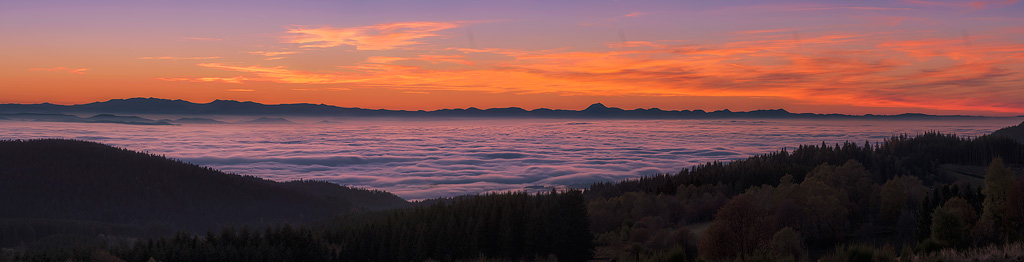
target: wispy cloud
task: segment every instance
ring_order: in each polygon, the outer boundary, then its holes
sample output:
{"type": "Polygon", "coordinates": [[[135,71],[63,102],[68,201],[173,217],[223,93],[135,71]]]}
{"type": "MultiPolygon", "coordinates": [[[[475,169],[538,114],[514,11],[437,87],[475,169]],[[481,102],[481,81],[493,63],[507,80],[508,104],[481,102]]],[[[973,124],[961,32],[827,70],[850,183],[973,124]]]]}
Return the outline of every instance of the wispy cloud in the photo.
{"type": "Polygon", "coordinates": [[[216,63],[204,63],[199,66],[224,70],[249,73],[253,74],[257,77],[251,78],[243,78],[239,81],[266,81],[282,83],[303,84],[324,84],[353,83],[369,81],[374,79],[359,78],[359,76],[337,72],[317,73],[298,70],[290,70],[282,66],[272,67],[250,66],[235,66],[216,63]]]}
{"type": "Polygon", "coordinates": [[[808,104],[922,108],[942,110],[964,110],[1024,113],[1024,104],[996,96],[1016,97],[1014,83],[1020,83],[1024,77],[1014,71],[999,70],[1004,66],[1020,66],[1021,59],[1002,56],[1024,49],[1022,45],[994,45],[967,51],[954,39],[926,43],[908,42],[869,44],[867,36],[825,35],[802,39],[798,45],[792,40],[764,40],[737,42],[716,46],[652,46],[647,49],[610,52],[536,52],[514,56],[515,62],[458,70],[434,70],[418,67],[367,64],[345,67],[347,73],[313,73],[276,68],[207,66],[235,71],[252,72],[264,80],[287,83],[355,83],[366,86],[388,86],[401,89],[432,90],[467,90],[503,93],[556,93],[574,95],[619,95],[780,97],[808,104]],[[958,66],[930,67],[921,60],[942,56],[958,62],[958,66]],[[852,45],[843,51],[831,49],[838,45],[852,45]],[[976,90],[966,95],[958,90],[976,90]],[[912,71],[923,66],[929,71],[912,71]],[[863,49],[850,49],[860,45],[863,49]]]}
{"type": "Polygon", "coordinates": [[[285,54],[286,55],[297,54],[302,52],[296,51],[253,51],[249,52],[245,52],[249,54],[264,56],[265,57],[267,57],[263,60],[277,60],[284,59],[285,54]]]}
{"type": "Polygon", "coordinates": [[[167,81],[174,81],[197,82],[218,82],[227,83],[240,84],[252,79],[241,76],[237,76],[235,77],[208,77],[186,78],[157,78],[158,80],[167,81]]]}
{"type": "Polygon", "coordinates": [[[791,32],[795,30],[789,29],[767,29],[765,30],[753,30],[737,31],[733,33],[738,34],[761,34],[774,33],[787,32],[791,32]]]}
{"type": "Polygon", "coordinates": [[[625,41],[623,42],[614,42],[606,43],[607,46],[611,48],[624,48],[645,47],[649,47],[660,48],[668,46],[664,44],[660,44],[648,41],[625,41]]]}
{"type": "Polygon", "coordinates": [[[1011,5],[1020,1],[1018,0],[988,0],[966,1],[961,1],[957,0],[951,1],[940,1],[918,0],[906,0],[906,2],[919,5],[928,6],[959,8],[969,8],[980,9],[1011,5]]]}
{"type": "Polygon", "coordinates": [[[164,56],[162,57],[140,57],[137,59],[152,60],[198,60],[213,59],[217,59],[222,57],[215,56],[207,57],[180,57],[164,56]]]}
{"type": "Polygon", "coordinates": [[[27,70],[36,71],[40,71],[61,72],[67,72],[77,74],[86,74],[86,71],[90,70],[89,69],[85,68],[73,68],[59,67],[55,67],[53,68],[35,68],[29,69],[27,70]]]}
{"type": "Polygon", "coordinates": [[[910,8],[888,7],[880,7],[858,6],[844,6],[840,7],[826,7],[806,8],[794,9],[800,11],[824,10],[915,10],[917,9],[910,8]]]}
{"type": "Polygon", "coordinates": [[[300,27],[287,30],[291,34],[295,34],[287,42],[300,44],[304,48],[322,48],[342,46],[352,46],[359,50],[386,50],[422,44],[419,40],[427,37],[438,36],[438,31],[459,27],[457,22],[404,22],[402,23],[381,24],[370,26],[344,28],[326,27],[312,28],[300,27]]]}
{"type": "MultiPolygon", "coordinates": [[[[364,61],[317,70],[297,69],[292,66],[266,66],[249,63],[198,63],[201,67],[241,73],[238,77],[203,77],[163,78],[168,81],[219,82],[228,83],[267,82],[291,84],[342,84],[341,88],[389,88],[409,92],[426,92],[447,90],[495,93],[612,96],[708,96],[782,99],[802,104],[918,108],[922,109],[1024,113],[1024,103],[1016,99],[1024,95],[1018,86],[1024,79],[1024,45],[1002,41],[991,35],[978,34],[971,45],[961,38],[942,38],[894,40],[891,33],[808,33],[800,37],[779,36],[792,29],[767,29],[735,32],[737,38],[713,44],[696,44],[679,40],[608,42],[606,50],[579,51],[565,48],[546,50],[455,48],[406,50],[368,57],[364,61]]],[[[398,48],[416,43],[418,39],[449,26],[400,23],[374,26],[379,31],[397,30],[398,35],[374,40],[356,37],[351,45],[379,48],[398,48]],[[417,33],[402,31],[409,28],[416,28],[417,33]]],[[[312,41],[306,43],[330,46],[344,42],[312,41]]],[[[252,52],[272,58],[283,53],[252,52]]]]}
{"type": "Polygon", "coordinates": [[[283,55],[296,54],[300,52],[296,51],[253,51],[251,52],[245,52],[247,53],[256,55],[269,56],[267,57],[279,56],[283,55]]]}
{"type": "Polygon", "coordinates": [[[392,57],[376,56],[367,58],[366,62],[373,63],[392,63],[397,61],[412,60],[422,61],[436,64],[439,63],[452,63],[466,65],[473,65],[474,62],[466,60],[464,56],[456,55],[418,55],[413,57],[392,57]]]}
{"type": "Polygon", "coordinates": [[[221,38],[215,38],[197,37],[184,37],[183,39],[189,40],[193,40],[210,41],[215,41],[224,40],[221,38]]]}
{"type": "Polygon", "coordinates": [[[603,25],[617,22],[621,20],[633,18],[650,15],[651,13],[635,11],[622,15],[618,15],[597,20],[586,21],[584,22],[580,22],[579,25],[586,26],[592,26],[603,25]]]}
{"type": "Polygon", "coordinates": [[[634,11],[634,12],[629,13],[623,16],[626,17],[637,17],[647,15],[650,13],[638,12],[634,11]]]}
{"type": "Polygon", "coordinates": [[[256,90],[250,89],[227,89],[227,91],[236,92],[253,92],[256,90]]]}

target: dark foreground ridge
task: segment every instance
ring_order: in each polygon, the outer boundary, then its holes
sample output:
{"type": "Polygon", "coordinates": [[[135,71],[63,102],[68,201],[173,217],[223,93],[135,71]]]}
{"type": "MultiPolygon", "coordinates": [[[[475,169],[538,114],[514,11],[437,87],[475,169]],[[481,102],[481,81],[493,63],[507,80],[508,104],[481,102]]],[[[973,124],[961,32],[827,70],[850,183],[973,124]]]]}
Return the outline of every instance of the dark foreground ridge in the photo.
{"type": "Polygon", "coordinates": [[[994,136],[1002,136],[1012,138],[1019,142],[1024,143],[1024,121],[1022,123],[1015,126],[1007,127],[997,130],[991,134],[994,136]]]}
{"type": "Polygon", "coordinates": [[[169,231],[185,230],[198,232],[230,225],[264,225],[288,222],[295,223],[324,219],[359,210],[394,208],[409,205],[406,201],[390,193],[345,187],[330,182],[308,181],[277,182],[255,177],[230,174],[164,157],[117,148],[97,143],[71,140],[48,139],[21,141],[0,141],[0,198],[4,206],[0,210],[0,228],[24,226],[32,229],[17,239],[0,238],[0,246],[10,246],[47,237],[46,231],[37,228],[52,221],[65,227],[100,225],[119,229],[119,233],[146,235],[146,230],[169,231]]]}
{"type": "Polygon", "coordinates": [[[592,236],[583,195],[579,190],[555,191],[541,194],[509,193],[461,197],[433,205],[417,207],[387,192],[348,188],[333,183],[314,181],[275,182],[250,176],[240,176],[157,156],[85,141],[48,139],[0,141],[0,199],[4,204],[0,211],[0,261],[145,261],[150,258],[163,261],[422,261],[430,259],[465,260],[487,257],[505,260],[556,258],[560,261],[584,261],[592,256],[592,236]],[[380,210],[409,207],[393,211],[380,210]]]}
{"type": "MultiPolygon", "coordinates": [[[[957,115],[942,116],[913,113],[894,115],[862,115],[791,113],[783,109],[758,110],[743,112],[735,112],[728,110],[708,112],[701,110],[662,110],[657,108],[625,110],[596,103],[583,110],[543,109],[527,110],[517,107],[482,109],[472,108],[462,109],[445,109],[430,111],[414,111],[339,107],[330,105],[305,103],[269,105],[252,102],[242,102],[230,100],[218,100],[208,103],[195,103],[187,101],[152,98],[131,98],[129,99],[114,99],[102,102],[75,105],[37,104],[0,104],[0,117],[12,118],[8,115],[22,113],[45,114],[92,114],[191,115],[286,116],[382,117],[477,117],[482,118],[499,117],[548,118],[587,118],[676,119],[764,118],[794,118],[809,119],[838,118],[873,119],[877,118],[896,119],[948,117],[978,117],[957,115]]],[[[124,121],[124,119],[117,119],[113,121],[124,121]]],[[[130,123],[147,123],[142,121],[130,123]]]]}

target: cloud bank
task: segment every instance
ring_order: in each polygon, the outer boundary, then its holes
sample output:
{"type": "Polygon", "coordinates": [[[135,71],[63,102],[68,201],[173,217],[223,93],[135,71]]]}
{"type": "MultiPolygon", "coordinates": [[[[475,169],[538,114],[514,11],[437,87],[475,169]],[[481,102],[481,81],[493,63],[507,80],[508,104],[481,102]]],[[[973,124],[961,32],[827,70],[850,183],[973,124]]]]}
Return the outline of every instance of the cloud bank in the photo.
{"type": "Polygon", "coordinates": [[[89,140],[166,156],[239,174],[253,175],[275,180],[318,179],[348,185],[386,190],[408,199],[420,199],[495,191],[535,189],[569,186],[584,186],[601,181],[611,181],[662,173],[674,173],[683,168],[709,161],[738,159],[804,144],[880,141],[894,134],[905,133],[913,134],[933,130],[970,136],[987,133],[1004,126],[1019,123],[1019,119],[916,121],[820,121],[800,120],[778,121],[722,120],[605,120],[590,122],[555,120],[450,120],[422,121],[347,119],[331,119],[336,123],[293,125],[220,125],[132,126],[107,124],[0,121],[0,139],[23,139],[55,137],[89,140]]]}

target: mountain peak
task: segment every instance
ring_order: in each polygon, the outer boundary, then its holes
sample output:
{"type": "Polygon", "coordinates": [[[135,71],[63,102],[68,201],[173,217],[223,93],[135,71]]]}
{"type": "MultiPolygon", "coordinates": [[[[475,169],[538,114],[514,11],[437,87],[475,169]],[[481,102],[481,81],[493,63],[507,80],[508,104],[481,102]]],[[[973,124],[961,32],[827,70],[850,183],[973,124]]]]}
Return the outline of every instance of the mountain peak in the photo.
{"type": "Polygon", "coordinates": [[[606,110],[609,108],[601,103],[595,103],[586,108],[584,111],[597,111],[606,110]]]}

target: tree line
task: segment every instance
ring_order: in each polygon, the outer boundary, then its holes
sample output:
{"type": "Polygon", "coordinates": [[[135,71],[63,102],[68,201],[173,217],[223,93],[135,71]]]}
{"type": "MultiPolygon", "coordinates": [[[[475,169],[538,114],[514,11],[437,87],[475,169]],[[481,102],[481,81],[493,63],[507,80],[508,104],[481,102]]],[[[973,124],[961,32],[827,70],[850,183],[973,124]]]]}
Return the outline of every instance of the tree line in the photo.
{"type": "MultiPolygon", "coordinates": [[[[652,176],[612,183],[596,183],[585,192],[593,224],[598,257],[623,261],[676,261],[680,258],[719,260],[770,260],[787,259],[806,260],[811,256],[818,257],[840,245],[863,242],[879,248],[889,245],[892,250],[928,252],[950,248],[967,248],[1014,241],[1022,234],[1016,228],[1000,227],[1016,223],[1016,216],[998,215],[985,221],[992,227],[976,227],[988,192],[1006,192],[1007,197],[1016,196],[1018,189],[989,189],[966,183],[941,171],[943,164],[982,166],[994,165],[996,170],[1012,170],[998,167],[1000,162],[1018,167],[1024,159],[1024,146],[1009,138],[994,136],[965,138],[950,134],[927,133],[912,137],[906,135],[894,136],[879,143],[858,145],[854,143],[807,145],[726,163],[714,162],[687,168],[678,173],[652,176]],[[947,214],[958,214],[961,232],[961,239],[936,241],[933,237],[933,212],[954,197],[959,198],[952,205],[962,212],[939,211],[940,222],[950,224],[947,214]],[[969,206],[979,218],[973,218],[964,206],[969,206]]],[[[1001,180],[985,184],[1014,185],[1020,177],[1001,180]]],[[[995,197],[996,206],[1012,205],[1023,201],[998,201],[1001,197],[995,197]]],[[[1001,210],[1018,210],[1008,206],[1001,210]]]]}
{"type": "Polygon", "coordinates": [[[585,261],[592,256],[592,236],[582,192],[577,189],[539,194],[512,192],[463,197],[422,207],[343,216],[328,221],[297,227],[287,225],[267,228],[263,230],[237,229],[226,229],[218,234],[213,232],[197,236],[182,233],[170,238],[140,242],[128,249],[114,250],[114,254],[129,261],[144,261],[150,258],[160,261],[388,261],[469,260],[481,258],[504,260],[528,260],[551,257],[561,261],[585,261]]]}

